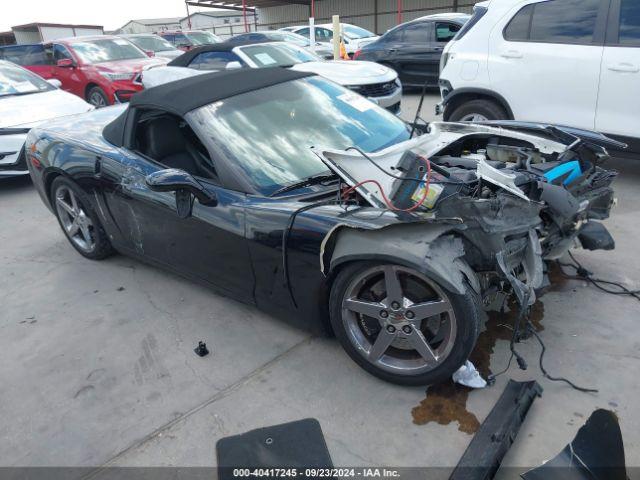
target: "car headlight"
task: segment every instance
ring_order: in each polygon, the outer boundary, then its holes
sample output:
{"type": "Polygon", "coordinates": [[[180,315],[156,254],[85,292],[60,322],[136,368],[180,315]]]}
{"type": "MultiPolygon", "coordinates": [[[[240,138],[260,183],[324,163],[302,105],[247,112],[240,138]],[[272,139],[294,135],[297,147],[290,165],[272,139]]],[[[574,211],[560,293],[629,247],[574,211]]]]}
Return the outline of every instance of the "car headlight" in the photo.
{"type": "Polygon", "coordinates": [[[100,72],[101,75],[111,81],[124,81],[133,79],[136,74],[132,72],[128,73],[116,73],[104,72],[100,72]]]}
{"type": "Polygon", "coordinates": [[[441,75],[448,62],[450,55],[448,52],[445,52],[441,55],[439,71],[441,75]]]}

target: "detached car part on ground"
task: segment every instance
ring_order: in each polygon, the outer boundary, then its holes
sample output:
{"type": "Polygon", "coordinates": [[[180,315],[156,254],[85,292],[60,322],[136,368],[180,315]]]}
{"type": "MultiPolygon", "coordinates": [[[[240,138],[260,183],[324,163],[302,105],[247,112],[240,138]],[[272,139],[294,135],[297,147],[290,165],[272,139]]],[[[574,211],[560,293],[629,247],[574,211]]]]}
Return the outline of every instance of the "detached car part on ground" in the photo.
{"type": "Polygon", "coordinates": [[[142,259],[205,283],[221,293],[251,303],[286,320],[311,329],[331,329],[349,355],[366,370],[383,379],[402,384],[433,384],[447,378],[465,362],[475,345],[480,326],[481,302],[500,290],[514,295],[524,304],[533,302],[534,290],[543,282],[543,260],[561,257],[580,237],[590,247],[612,248],[612,242],[598,221],[607,217],[614,198],[610,184],[616,174],[599,166],[607,159],[605,137],[587,132],[570,134],[549,126],[513,124],[480,125],[439,123],[417,128],[413,139],[410,126],[364,98],[324,78],[307,73],[278,68],[205,74],[153,87],[134,97],[129,105],[99,110],[75,120],[56,122],[30,132],[27,143],[28,164],[35,185],[45,204],[54,212],[72,245],[85,257],[101,260],[116,250],[142,259]],[[595,234],[610,240],[591,242],[595,234]]]}
{"type": "Polygon", "coordinates": [[[26,159],[23,147],[28,131],[33,127],[54,118],[91,111],[93,107],[81,99],[59,89],[54,85],[55,80],[48,82],[34,74],[12,63],[0,60],[0,178],[27,175],[26,159]]]}

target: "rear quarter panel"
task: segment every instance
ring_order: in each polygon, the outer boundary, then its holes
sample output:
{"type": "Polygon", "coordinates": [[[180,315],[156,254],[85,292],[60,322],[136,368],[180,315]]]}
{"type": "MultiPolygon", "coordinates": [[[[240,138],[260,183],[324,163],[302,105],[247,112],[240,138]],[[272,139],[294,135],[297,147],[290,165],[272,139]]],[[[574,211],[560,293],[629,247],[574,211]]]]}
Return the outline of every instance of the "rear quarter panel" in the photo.
{"type": "Polygon", "coordinates": [[[75,181],[87,193],[91,193],[95,187],[95,170],[96,157],[104,155],[117,155],[118,151],[115,147],[104,140],[102,133],[104,126],[114,119],[125,109],[124,105],[94,111],[71,117],[49,121],[29,131],[25,145],[25,151],[27,155],[27,164],[34,184],[45,205],[51,210],[52,208],[49,196],[49,190],[51,183],[56,176],[63,175],[75,181]]]}

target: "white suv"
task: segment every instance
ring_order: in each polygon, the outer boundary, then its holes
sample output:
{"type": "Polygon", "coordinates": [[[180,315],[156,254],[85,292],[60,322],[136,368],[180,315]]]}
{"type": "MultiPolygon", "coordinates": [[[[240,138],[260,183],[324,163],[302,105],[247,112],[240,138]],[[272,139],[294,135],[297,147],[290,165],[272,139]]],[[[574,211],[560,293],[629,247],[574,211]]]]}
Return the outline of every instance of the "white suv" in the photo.
{"type": "Polygon", "coordinates": [[[599,131],[638,145],[640,138],[640,0],[492,0],[476,4],[473,17],[446,47],[441,60],[440,88],[443,100],[436,110],[448,121],[475,121],[505,119],[560,124],[573,127],[599,131]]]}

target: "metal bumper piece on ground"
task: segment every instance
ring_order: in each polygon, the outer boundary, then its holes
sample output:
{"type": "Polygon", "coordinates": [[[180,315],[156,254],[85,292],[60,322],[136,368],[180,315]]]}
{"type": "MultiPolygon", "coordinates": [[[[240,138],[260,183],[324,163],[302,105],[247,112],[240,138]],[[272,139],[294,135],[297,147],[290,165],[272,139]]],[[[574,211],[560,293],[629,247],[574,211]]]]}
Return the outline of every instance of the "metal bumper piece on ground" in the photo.
{"type": "Polygon", "coordinates": [[[477,432],[448,480],[488,480],[493,478],[499,468],[504,457],[515,440],[517,434],[535,398],[541,396],[543,390],[536,381],[524,382],[518,382],[510,380],[503,393],[477,432]]]}

